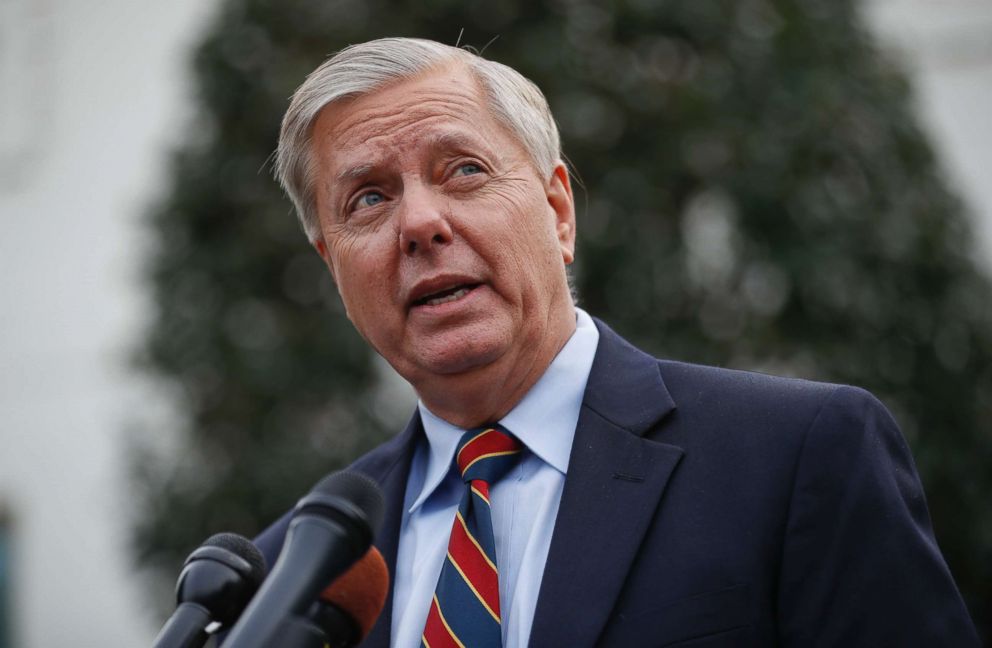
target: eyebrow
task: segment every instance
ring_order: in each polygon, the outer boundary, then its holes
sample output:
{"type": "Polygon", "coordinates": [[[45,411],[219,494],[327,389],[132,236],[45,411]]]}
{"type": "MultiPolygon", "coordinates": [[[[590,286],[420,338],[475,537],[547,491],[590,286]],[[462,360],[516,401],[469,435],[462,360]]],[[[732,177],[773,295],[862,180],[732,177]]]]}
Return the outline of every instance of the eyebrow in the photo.
{"type": "MultiPolygon", "coordinates": [[[[480,146],[479,142],[471,137],[462,133],[441,133],[428,136],[427,146],[433,150],[440,150],[461,149],[480,146]]],[[[368,176],[376,167],[378,163],[363,163],[344,169],[335,176],[336,183],[345,183],[368,176]]]]}
{"type": "Polygon", "coordinates": [[[462,133],[453,132],[430,135],[428,139],[428,147],[435,150],[467,148],[479,146],[479,142],[467,135],[462,133]]]}
{"type": "Polygon", "coordinates": [[[375,165],[371,163],[362,164],[350,167],[343,170],[337,174],[336,179],[338,183],[346,182],[366,176],[374,169],[375,165]]]}

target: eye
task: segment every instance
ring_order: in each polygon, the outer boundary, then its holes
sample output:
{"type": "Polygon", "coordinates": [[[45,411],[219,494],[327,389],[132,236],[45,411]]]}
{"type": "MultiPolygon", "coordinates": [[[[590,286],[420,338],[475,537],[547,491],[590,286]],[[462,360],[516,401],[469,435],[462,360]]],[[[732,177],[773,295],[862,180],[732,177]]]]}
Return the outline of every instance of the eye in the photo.
{"type": "Polygon", "coordinates": [[[456,170],[456,175],[472,175],[477,174],[482,172],[481,166],[475,163],[466,163],[459,166],[456,170]]]}
{"type": "Polygon", "coordinates": [[[369,191],[362,194],[355,200],[354,207],[355,208],[371,207],[384,201],[385,197],[380,193],[376,191],[369,191]]]}

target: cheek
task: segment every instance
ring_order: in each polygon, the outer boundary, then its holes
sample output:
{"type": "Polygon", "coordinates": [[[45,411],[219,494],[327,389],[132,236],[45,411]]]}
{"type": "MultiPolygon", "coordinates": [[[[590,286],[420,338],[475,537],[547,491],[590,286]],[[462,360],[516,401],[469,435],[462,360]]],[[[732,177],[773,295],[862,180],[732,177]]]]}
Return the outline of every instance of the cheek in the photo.
{"type": "Polygon", "coordinates": [[[505,249],[528,250],[542,248],[549,236],[555,237],[553,213],[543,197],[543,193],[528,185],[520,184],[506,187],[501,187],[502,191],[495,191],[476,209],[485,219],[480,219],[478,230],[489,229],[488,235],[496,239],[495,243],[505,249]]]}
{"type": "Polygon", "coordinates": [[[520,257],[519,262],[527,267],[538,268],[542,271],[553,266],[561,256],[553,212],[545,202],[533,201],[512,216],[513,220],[510,226],[510,237],[515,243],[520,257]]]}
{"type": "Polygon", "coordinates": [[[338,240],[331,246],[331,256],[334,260],[335,274],[338,290],[350,319],[358,325],[362,320],[368,319],[388,301],[387,289],[392,283],[389,276],[388,264],[379,261],[385,257],[379,252],[375,242],[362,240],[357,236],[354,240],[338,240]]]}

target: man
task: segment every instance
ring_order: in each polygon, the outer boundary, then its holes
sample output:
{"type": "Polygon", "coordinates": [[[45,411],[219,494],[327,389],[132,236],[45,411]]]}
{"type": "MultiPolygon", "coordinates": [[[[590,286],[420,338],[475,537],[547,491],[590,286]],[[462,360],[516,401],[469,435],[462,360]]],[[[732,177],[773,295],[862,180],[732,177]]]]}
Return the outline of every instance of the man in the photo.
{"type": "MultiPolygon", "coordinates": [[[[553,118],[540,91],[515,71],[459,49],[414,39],[384,39],[347,48],[320,66],[298,90],[284,119],[277,168],[316,251],[323,257],[357,331],[414,387],[421,401],[405,432],[353,464],[382,484],[388,500],[386,521],[376,540],[395,578],[390,598],[366,645],[650,646],[964,646],[977,644],[974,629],[934,539],[913,461],[893,420],[877,400],[862,390],[662,361],[643,354],[573,305],[566,269],[573,259],[576,227],[572,193],[553,118]],[[453,462],[464,468],[459,442],[494,426],[523,448],[505,476],[467,490],[453,462]],[[449,603],[448,577],[474,582],[454,544],[460,528],[480,533],[475,548],[498,576],[498,594],[473,587],[467,599],[449,603]],[[465,621],[479,603],[495,621],[496,637],[466,639],[489,621],[486,615],[465,621]]],[[[277,556],[287,525],[285,517],[257,539],[270,562],[277,556]]]]}

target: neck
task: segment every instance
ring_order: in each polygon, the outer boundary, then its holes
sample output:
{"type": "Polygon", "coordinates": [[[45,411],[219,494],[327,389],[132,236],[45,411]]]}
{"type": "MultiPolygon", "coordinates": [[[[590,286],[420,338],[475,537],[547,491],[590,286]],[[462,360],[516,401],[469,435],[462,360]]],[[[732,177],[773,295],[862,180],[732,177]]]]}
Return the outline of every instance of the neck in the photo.
{"type": "Polygon", "coordinates": [[[467,429],[498,421],[513,409],[540,379],[575,331],[575,312],[572,306],[555,321],[549,321],[546,335],[534,345],[525,345],[515,354],[500,359],[488,365],[455,375],[434,377],[428,385],[414,385],[419,397],[432,413],[458,427],[467,429]]]}

